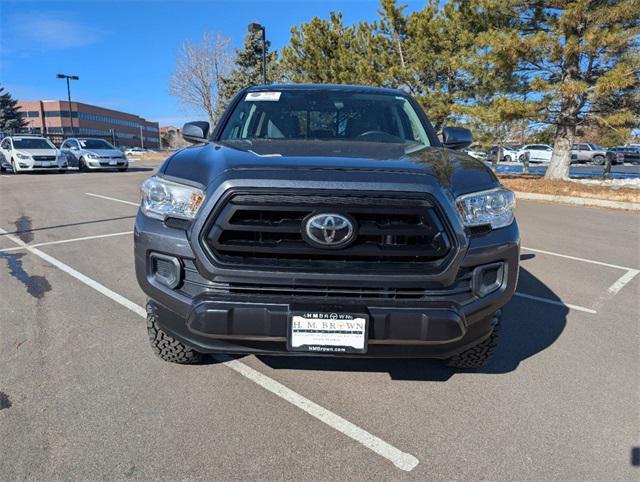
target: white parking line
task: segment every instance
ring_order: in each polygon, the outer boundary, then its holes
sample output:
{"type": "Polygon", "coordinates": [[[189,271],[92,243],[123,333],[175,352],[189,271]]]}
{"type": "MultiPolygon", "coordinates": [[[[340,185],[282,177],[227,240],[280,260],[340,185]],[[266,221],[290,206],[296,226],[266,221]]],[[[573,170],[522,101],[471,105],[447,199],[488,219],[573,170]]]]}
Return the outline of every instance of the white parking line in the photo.
{"type": "Polygon", "coordinates": [[[627,284],[637,275],[640,273],[640,270],[630,269],[615,282],[607,290],[611,295],[615,295],[627,284]]]}
{"type": "Polygon", "coordinates": [[[616,265],[594,260],[573,256],[568,255],[559,253],[526,247],[522,245],[521,249],[534,252],[573,260],[613,268],[624,270],[634,270],[634,268],[627,267],[616,265]]]}
{"type": "Polygon", "coordinates": [[[136,203],[129,201],[119,199],[102,195],[91,193],[84,193],[89,196],[90,196],[107,200],[109,200],[126,204],[138,207],[141,203],[136,203]]]}
{"type": "Polygon", "coordinates": [[[538,249],[530,248],[522,246],[521,249],[525,250],[572,260],[618,269],[628,271],[617,280],[607,289],[607,293],[614,296],[637,275],[640,273],[640,270],[633,268],[607,263],[599,261],[552,252],[538,249]]]}
{"type": "Polygon", "coordinates": [[[25,249],[28,247],[32,248],[37,247],[47,246],[82,241],[91,240],[110,237],[126,235],[133,234],[133,231],[128,231],[126,232],[111,233],[107,234],[90,236],[75,238],[46,242],[32,244],[30,245],[20,246],[9,248],[0,248],[0,252],[9,252],[21,250],[25,249]]]}
{"type": "MultiPolygon", "coordinates": [[[[267,376],[238,361],[226,356],[219,356],[220,361],[226,366],[279,397],[340,432],[393,463],[397,467],[404,471],[411,471],[419,464],[419,460],[413,455],[403,452],[390,444],[332,412],[315,403],[267,376]]],[[[53,257],[27,244],[23,241],[0,228],[0,234],[5,234],[8,239],[47,262],[132,311],[145,319],[147,310],[53,257]]]]}
{"type": "Polygon", "coordinates": [[[515,292],[513,296],[516,296],[533,300],[545,303],[564,307],[592,314],[598,314],[595,310],[577,305],[575,305],[556,300],[540,297],[519,292],[515,292]]]}

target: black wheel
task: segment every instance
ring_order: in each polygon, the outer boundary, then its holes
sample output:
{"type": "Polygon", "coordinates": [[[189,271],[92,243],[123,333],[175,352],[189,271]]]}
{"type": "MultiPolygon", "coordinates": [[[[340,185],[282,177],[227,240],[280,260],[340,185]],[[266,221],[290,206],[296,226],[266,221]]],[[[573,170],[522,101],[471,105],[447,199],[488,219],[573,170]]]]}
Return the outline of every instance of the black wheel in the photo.
{"type": "Polygon", "coordinates": [[[480,343],[446,360],[447,366],[454,368],[471,369],[480,368],[484,366],[493,355],[497,348],[500,328],[500,318],[501,314],[499,310],[494,315],[493,323],[494,327],[490,336],[480,343]]]}
{"type": "Polygon", "coordinates": [[[597,165],[604,165],[605,161],[605,157],[601,155],[597,155],[593,157],[593,163],[597,165]]]}
{"type": "Polygon", "coordinates": [[[512,162],[512,159],[510,155],[505,155],[503,159],[504,162],[512,162]]]}
{"type": "Polygon", "coordinates": [[[524,154],[522,156],[521,154],[519,158],[520,162],[524,163],[524,162],[526,158],[524,154]]]}
{"type": "Polygon", "coordinates": [[[80,172],[84,172],[88,171],[88,169],[85,163],[85,161],[83,157],[81,157],[78,162],[78,168],[80,172]]]}
{"type": "Polygon", "coordinates": [[[14,175],[16,175],[20,172],[18,171],[17,171],[14,159],[11,159],[12,173],[14,175]]]}
{"type": "Polygon", "coordinates": [[[203,356],[202,354],[188,347],[179,341],[165,333],[158,325],[156,315],[152,313],[147,313],[147,327],[149,339],[153,350],[162,360],[174,363],[183,364],[192,364],[200,362],[203,356]]]}

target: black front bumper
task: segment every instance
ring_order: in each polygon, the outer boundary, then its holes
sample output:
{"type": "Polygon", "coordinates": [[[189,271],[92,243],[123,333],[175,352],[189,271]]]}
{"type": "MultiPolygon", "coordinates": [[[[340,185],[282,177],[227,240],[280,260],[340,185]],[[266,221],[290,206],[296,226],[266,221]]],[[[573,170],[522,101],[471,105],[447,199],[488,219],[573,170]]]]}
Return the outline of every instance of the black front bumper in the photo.
{"type": "MultiPolygon", "coordinates": [[[[139,284],[150,298],[148,309],[156,314],[159,326],[170,335],[202,353],[219,353],[375,357],[411,357],[448,358],[484,340],[492,333],[495,312],[508,302],[512,296],[517,282],[519,255],[519,233],[515,221],[511,226],[471,238],[462,261],[457,269],[474,271],[483,266],[498,264],[503,266],[503,279],[495,289],[486,295],[472,291],[466,299],[447,294],[428,296],[417,299],[366,298],[293,296],[285,290],[262,295],[235,293],[221,294],[206,290],[198,294],[187,293],[179,286],[169,288],[158,283],[149,271],[151,253],[161,253],[191,262],[195,257],[185,231],[166,227],[163,223],[139,214],[136,223],[135,240],[136,271],[139,284]],[[365,354],[319,353],[292,352],[287,350],[287,331],[289,315],[300,302],[325,310],[329,306],[336,310],[363,312],[369,316],[368,347],[365,354]]],[[[380,276],[371,275],[369,280],[357,280],[363,286],[380,283],[380,276]]],[[[338,284],[345,281],[334,275],[326,280],[338,284]]]]}

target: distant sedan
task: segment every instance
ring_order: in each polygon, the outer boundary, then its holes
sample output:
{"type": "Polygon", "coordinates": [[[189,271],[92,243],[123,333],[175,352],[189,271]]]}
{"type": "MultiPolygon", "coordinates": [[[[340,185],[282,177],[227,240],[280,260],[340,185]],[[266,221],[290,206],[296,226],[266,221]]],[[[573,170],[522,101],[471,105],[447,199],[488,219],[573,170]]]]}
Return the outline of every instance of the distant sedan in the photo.
{"type": "Polygon", "coordinates": [[[70,138],[65,140],[61,146],[61,151],[66,157],[70,165],[78,166],[80,171],[84,171],[109,168],[123,172],[128,169],[128,161],[125,154],[108,142],[102,139],[92,138],[70,138]]]}

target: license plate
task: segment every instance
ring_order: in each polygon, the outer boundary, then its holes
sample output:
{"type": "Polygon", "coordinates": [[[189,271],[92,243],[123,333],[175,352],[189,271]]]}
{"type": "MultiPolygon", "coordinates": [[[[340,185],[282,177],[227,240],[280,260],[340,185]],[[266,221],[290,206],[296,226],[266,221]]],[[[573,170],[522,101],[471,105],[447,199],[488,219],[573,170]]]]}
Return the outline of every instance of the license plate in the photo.
{"type": "Polygon", "coordinates": [[[109,165],[117,165],[117,160],[110,160],[109,163],[109,165]]]}
{"type": "Polygon", "coordinates": [[[365,353],[367,349],[368,316],[362,313],[311,311],[297,311],[290,314],[289,321],[289,329],[287,343],[289,351],[315,352],[322,353],[365,353]]]}
{"type": "Polygon", "coordinates": [[[49,167],[54,164],[50,162],[42,162],[42,166],[45,167],[49,167]]]}

